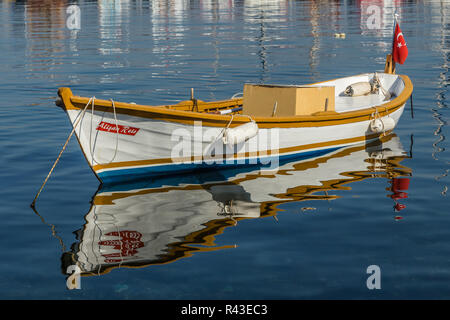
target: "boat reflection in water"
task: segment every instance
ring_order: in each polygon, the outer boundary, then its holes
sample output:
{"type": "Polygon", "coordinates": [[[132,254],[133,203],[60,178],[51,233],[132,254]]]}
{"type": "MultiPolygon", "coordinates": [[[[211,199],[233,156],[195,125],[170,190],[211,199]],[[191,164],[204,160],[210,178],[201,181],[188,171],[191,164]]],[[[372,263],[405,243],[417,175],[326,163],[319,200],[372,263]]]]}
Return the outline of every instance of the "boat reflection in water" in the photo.
{"type": "Polygon", "coordinates": [[[83,275],[100,275],[118,267],[143,267],[155,264],[169,263],[196,253],[235,247],[231,246],[217,246],[214,241],[216,236],[222,233],[228,227],[236,226],[240,220],[245,219],[276,216],[281,204],[309,200],[329,200],[339,198],[328,191],[351,189],[346,184],[370,178],[387,178],[392,184],[390,197],[396,202],[395,211],[403,209],[405,205],[398,203],[408,195],[405,191],[411,170],[399,164],[407,156],[395,133],[371,144],[348,147],[320,157],[282,164],[276,173],[263,174],[259,170],[240,172],[230,170],[226,171],[203,172],[197,175],[181,175],[167,178],[106,187],[99,190],[93,199],[91,207],[85,218],[86,222],[78,234],[78,242],[72,245],[71,252],[64,253],[62,259],[62,269],[64,273],[70,265],[77,264],[83,275]]]}

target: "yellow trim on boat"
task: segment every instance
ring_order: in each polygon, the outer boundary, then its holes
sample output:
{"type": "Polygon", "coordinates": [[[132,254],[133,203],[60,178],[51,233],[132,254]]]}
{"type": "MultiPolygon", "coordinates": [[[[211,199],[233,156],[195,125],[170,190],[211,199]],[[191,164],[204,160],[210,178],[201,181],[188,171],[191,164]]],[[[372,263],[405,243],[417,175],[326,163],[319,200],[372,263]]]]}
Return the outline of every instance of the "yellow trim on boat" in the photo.
{"type": "Polygon", "coordinates": [[[174,164],[179,163],[199,161],[201,160],[206,161],[211,161],[223,159],[229,160],[242,158],[255,157],[257,154],[267,156],[276,156],[298,151],[307,150],[325,147],[334,146],[364,141],[377,138],[382,134],[371,134],[373,135],[362,136],[337,140],[303,145],[299,146],[284,148],[277,150],[272,150],[253,152],[249,152],[237,154],[223,155],[223,158],[194,156],[183,158],[176,158],[174,159],[170,158],[152,159],[146,160],[130,161],[116,162],[108,164],[100,164],[93,166],[93,171],[99,171],[105,169],[128,167],[138,166],[155,165],[174,163],[174,164]]]}
{"type": "MultiPolygon", "coordinates": [[[[317,127],[351,123],[370,120],[374,111],[376,111],[382,116],[392,113],[402,106],[408,99],[412,93],[413,89],[412,83],[409,77],[405,75],[399,75],[402,79],[404,83],[404,88],[398,97],[379,106],[352,111],[337,113],[323,113],[315,115],[305,116],[279,117],[253,117],[257,123],[259,128],[272,128],[317,127]]],[[[177,109],[177,105],[157,106],[150,106],[119,102],[115,102],[116,113],[162,121],[166,121],[187,124],[194,124],[195,121],[202,121],[202,126],[223,127],[228,124],[230,119],[229,115],[223,115],[210,113],[181,110],[177,109]]],[[[57,91],[67,110],[78,110],[84,107],[88,102],[90,98],[74,96],[70,88],[62,87],[57,91]]],[[[242,99],[231,99],[231,100],[212,102],[198,102],[199,110],[206,109],[230,107],[234,105],[242,105],[242,99]]],[[[106,100],[96,99],[95,102],[96,109],[100,111],[113,112],[111,101],[106,100]]],[[[234,127],[250,121],[248,116],[236,114],[230,127],[234,127]]],[[[182,107],[188,102],[182,102],[178,107],[182,107]]]]}
{"type": "MultiPolygon", "coordinates": [[[[143,190],[130,192],[114,192],[110,195],[96,195],[93,200],[93,205],[113,205],[115,200],[132,196],[143,195],[151,193],[158,193],[167,192],[175,190],[188,190],[207,189],[212,186],[219,185],[237,185],[245,181],[253,180],[263,176],[266,178],[274,178],[276,175],[269,175],[259,172],[257,173],[251,172],[244,177],[228,181],[207,183],[203,184],[193,184],[189,185],[165,187],[155,188],[151,188],[143,190]]],[[[292,168],[281,170],[276,173],[279,175],[285,175],[292,171],[302,171],[317,167],[321,164],[326,162],[331,159],[344,157],[349,155],[354,152],[362,150],[368,147],[376,145],[380,143],[384,143],[392,139],[396,134],[390,134],[363,145],[357,145],[340,150],[338,153],[324,156],[310,160],[300,161],[294,164],[292,168]]],[[[411,169],[401,166],[400,163],[395,163],[395,167],[401,167],[407,170],[402,174],[411,174],[411,169]]],[[[372,176],[372,172],[367,174],[364,178],[370,177],[372,176]]],[[[397,157],[401,160],[408,157],[397,157]]],[[[331,185],[327,185],[327,187],[332,187],[331,185]]]]}

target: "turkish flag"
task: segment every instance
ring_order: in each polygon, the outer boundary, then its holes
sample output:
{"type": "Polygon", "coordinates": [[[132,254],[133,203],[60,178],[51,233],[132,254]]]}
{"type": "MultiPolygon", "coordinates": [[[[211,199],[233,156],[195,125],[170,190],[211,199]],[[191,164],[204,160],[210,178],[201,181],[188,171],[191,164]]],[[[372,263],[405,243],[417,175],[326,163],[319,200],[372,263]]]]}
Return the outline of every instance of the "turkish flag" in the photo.
{"type": "Polygon", "coordinates": [[[394,37],[392,54],[395,62],[402,64],[404,63],[408,55],[408,49],[402,32],[400,28],[398,22],[396,25],[394,37]]]}

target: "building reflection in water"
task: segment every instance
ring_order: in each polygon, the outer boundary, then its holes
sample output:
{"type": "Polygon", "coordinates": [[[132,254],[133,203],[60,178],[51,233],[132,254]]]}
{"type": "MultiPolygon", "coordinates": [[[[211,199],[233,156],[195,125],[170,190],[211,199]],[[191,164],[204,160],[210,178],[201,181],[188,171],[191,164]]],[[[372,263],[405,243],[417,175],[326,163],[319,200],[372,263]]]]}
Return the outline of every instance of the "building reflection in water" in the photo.
{"type": "Polygon", "coordinates": [[[109,83],[115,83],[124,81],[118,69],[127,68],[130,64],[126,55],[130,53],[130,32],[131,0],[98,0],[98,13],[99,43],[98,52],[104,57],[102,63],[102,68],[106,69],[99,81],[104,84],[109,83]]]}
{"type": "Polygon", "coordinates": [[[243,6],[243,20],[248,26],[246,32],[250,33],[246,37],[245,35],[244,40],[248,41],[250,45],[255,47],[257,51],[256,53],[260,62],[260,83],[266,83],[269,71],[269,65],[268,48],[270,44],[277,40],[285,40],[277,34],[269,31],[271,29],[276,25],[287,21],[288,17],[287,13],[288,5],[288,1],[284,0],[277,1],[261,0],[245,0],[243,6]]]}
{"type": "MultiPolygon", "coordinates": [[[[0,4],[0,27],[4,36],[6,36],[5,39],[9,39],[13,37],[11,37],[12,31],[12,23],[14,16],[14,14],[12,8],[12,3],[9,1],[1,1],[0,4]]],[[[6,48],[6,41],[1,41],[0,44],[0,49],[3,49],[3,52],[6,48]]]]}
{"type": "Polygon", "coordinates": [[[86,223],[76,232],[78,241],[62,257],[62,270],[64,274],[69,265],[77,264],[81,269],[83,275],[99,275],[121,267],[142,267],[173,262],[200,252],[235,248],[235,244],[218,246],[214,240],[229,227],[236,227],[242,219],[276,217],[287,203],[297,203],[299,210],[308,210],[312,200],[334,200],[340,198],[335,191],[348,190],[359,185],[350,183],[376,178],[385,178],[391,185],[386,194],[392,199],[395,213],[404,209],[411,170],[399,163],[407,157],[395,133],[383,138],[383,142],[378,141],[365,145],[351,146],[316,158],[296,161],[282,164],[278,172],[265,175],[256,169],[213,171],[195,175],[181,175],[123,185],[114,185],[100,189],[94,197],[91,208],[85,217],[86,223]]]}
{"type": "Polygon", "coordinates": [[[103,55],[111,55],[125,53],[129,52],[130,42],[130,33],[129,29],[130,23],[130,0],[98,0],[99,20],[99,29],[100,45],[99,52],[103,55]]]}
{"type": "Polygon", "coordinates": [[[153,46],[153,53],[169,53],[170,51],[177,50],[185,45],[180,42],[184,38],[187,27],[185,25],[185,20],[189,6],[189,1],[185,0],[173,0],[169,1],[165,0],[157,0],[151,2],[151,18],[153,46]],[[180,40],[175,47],[174,42],[178,40],[180,40]]]}
{"type": "MultiPolygon", "coordinates": [[[[442,145],[446,139],[445,134],[445,130],[449,123],[445,119],[444,110],[448,110],[448,107],[446,99],[447,88],[450,81],[448,72],[449,68],[450,54],[450,39],[449,35],[450,27],[450,4],[443,1],[433,3],[431,8],[433,20],[432,22],[436,25],[436,28],[432,34],[436,37],[436,41],[433,42],[432,50],[442,56],[442,63],[439,67],[441,71],[440,72],[438,82],[438,91],[436,95],[436,106],[431,108],[432,115],[437,123],[437,126],[433,134],[437,137],[433,144],[432,158],[437,161],[441,161],[442,153],[445,149],[442,145]]],[[[444,169],[435,178],[438,182],[449,175],[450,169],[444,169]]],[[[442,188],[441,195],[446,196],[448,189],[447,184],[443,184],[442,188]]],[[[447,168],[449,163],[447,162],[447,168]]]]}
{"type": "Polygon", "coordinates": [[[211,22],[220,20],[224,21],[228,21],[234,19],[234,12],[233,7],[234,9],[236,0],[199,0],[201,11],[202,16],[202,20],[206,22],[206,21],[211,22]]]}
{"type": "MultiPolygon", "coordinates": [[[[332,37],[332,33],[345,32],[348,26],[352,27],[359,22],[361,35],[375,35],[378,39],[370,39],[361,45],[376,46],[386,51],[390,48],[394,21],[393,12],[402,13],[403,0],[359,0],[355,2],[330,0],[324,1],[313,0],[299,3],[287,0],[196,0],[162,0],[146,1],[116,0],[98,0],[96,5],[81,3],[83,20],[81,31],[66,29],[67,7],[72,3],[66,0],[55,1],[45,0],[41,1],[31,0],[25,3],[25,31],[27,42],[27,53],[30,58],[29,67],[31,71],[47,71],[60,61],[56,55],[65,53],[67,43],[71,52],[77,57],[79,33],[85,30],[93,31],[92,26],[98,23],[98,33],[99,41],[95,48],[103,56],[107,57],[103,63],[104,68],[120,68],[129,66],[128,55],[131,49],[132,35],[130,29],[135,28],[132,17],[145,9],[151,11],[148,28],[152,43],[151,49],[154,57],[149,66],[155,70],[159,67],[169,68],[175,65],[184,66],[191,55],[186,51],[187,41],[195,32],[196,24],[211,24],[211,29],[205,28],[202,35],[207,43],[212,45],[211,51],[207,51],[209,55],[213,54],[213,78],[220,78],[219,67],[224,65],[222,50],[230,50],[223,44],[228,32],[223,24],[244,24],[242,38],[259,61],[258,75],[262,83],[267,82],[271,73],[271,54],[279,54],[280,50],[275,50],[278,42],[286,42],[288,34],[278,31],[283,28],[309,28],[309,30],[298,30],[298,42],[293,45],[299,52],[299,58],[303,56],[302,47],[305,39],[309,39],[307,46],[307,62],[313,79],[317,79],[321,56],[331,54],[328,49],[323,53],[324,37],[332,37]],[[367,21],[372,13],[369,9],[372,5],[380,8],[380,28],[368,29],[367,21]],[[85,7],[90,8],[96,7],[99,13],[83,12],[85,7]]],[[[102,83],[114,81],[112,77],[117,75],[103,75],[102,83]]],[[[147,33],[145,27],[138,36],[147,33]]],[[[182,68],[176,68],[172,72],[176,74],[182,68]]],[[[332,46],[339,46],[339,42],[335,41],[332,46]]]]}
{"type": "Polygon", "coordinates": [[[320,36],[320,20],[319,22],[320,14],[318,5],[314,0],[310,4],[310,12],[311,20],[310,18],[311,28],[312,44],[311,48],[309,52],[309,62],[310,70],[313,74],[313,75],[317,76],[316,72],[316,68],[319,63],[320,36]]]}
{"type": "Polygon", "coordinates": [[[26,51],[28,59],[27,70],[31,72],[35,77],[38,72],[49,72],[44,75],[51,78],[55,75],[51,72],[57,65],[61,64],[55,56],[63,54],[65,50],[64,45],[64,40],[66,37],[66,15],[67,1],[63,0],[58,1],[46,0],[31,0],[26,2],[24,9],[24,21],[25,25],[26,51]]]}

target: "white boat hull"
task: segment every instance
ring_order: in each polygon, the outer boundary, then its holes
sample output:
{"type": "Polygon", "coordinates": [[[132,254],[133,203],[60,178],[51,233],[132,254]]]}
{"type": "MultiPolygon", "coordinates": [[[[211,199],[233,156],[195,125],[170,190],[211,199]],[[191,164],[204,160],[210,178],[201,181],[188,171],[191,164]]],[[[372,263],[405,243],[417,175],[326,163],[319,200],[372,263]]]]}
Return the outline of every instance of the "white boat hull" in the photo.
{"type": "MultiPolygon", "coordinates": [[[[252,117],[244,114],[222,115],[218,112],[183,110],[176,109],[190,103],[194,109],[193,100],[172,106],[147,106],[84,98],[73,96],[69,88],[61,88],[59,93],[85,156],[96,175],[103,183],[110,183],[131,180],[142,177],[157,176],[197,170],[205,170],[236,166],[255,165],[265,170],[273,172],[283,161],[318,156],[343,147],[376,139],[394,129],[402,114],[407,100],[412,92],[412,84],[406,76],[383,74],[379,76],[382,85],[389,90],[389,97],[380,92],[351,98],[342,93],[346,86],[356,81],[369,81],[375,74],[364,74],[310,85],[335,87],[336,110],[307,116],[277,117],[252,117]],[[238,137],[239,144],[230,145],[223,138],[227,129],[238,131],[250,122],[255,120],[256,127],[249,138],[238,137]],[[389,128],[384,130],[384,125],[371,126],[371,122],[376,120],[389,124],[389,128]],[[382,128],[379,132],[373,128],[382,128]]],[[[209,106],[220,106],[221,102],[212,102],[209,106]]],[[[238,103],[235,98],[224,103],[238,103]]]]}
{"type": "MultiPolygon", "coordinates": [[[[86,112],[76,131],[77,137],[89,163],[102,182],[113,182],[134,179],[140,176],[159,175],[203,169],[214,169],[219,167],[241,165],[257,165],[269,171],[277,170],[280,162],[291,159],[317,156],[347,146],[379,138],[369,130],[370,121],[366,121],[323,127],[280,128],[260,129],[256,136],[232,148],[225,146],[219,136],[224,128],[203,127],[200,122],[195,125],[145,119],[120,114],[116,115],[118,126],[139,129],[135,135],[117,133],[113,114],[93,111],[95,113],[86,112]],[[98,130],[100,123],[112,124],[112,128],[108,131],[98,130]]],[[[389,115],[397,123],[404,109],[403,105],[397,110],[389,115]]],[[[69,109],[68,114],[73,124],[80,112],[69,109]]]]}

